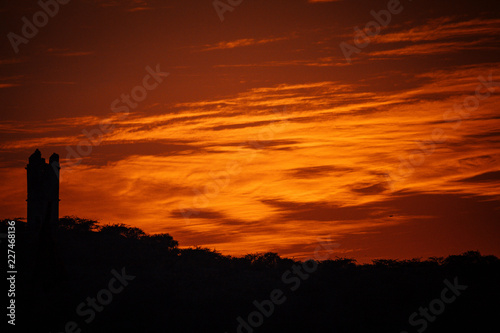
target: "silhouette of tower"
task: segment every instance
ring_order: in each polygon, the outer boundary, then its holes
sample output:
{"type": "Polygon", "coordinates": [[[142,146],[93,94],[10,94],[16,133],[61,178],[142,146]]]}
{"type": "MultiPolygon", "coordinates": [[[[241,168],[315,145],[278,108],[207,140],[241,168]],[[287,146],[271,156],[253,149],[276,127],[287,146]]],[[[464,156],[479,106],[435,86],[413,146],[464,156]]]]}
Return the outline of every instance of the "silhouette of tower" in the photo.
{"type": "Polygon", "coordinates": [[[26,167],[27,173],[27,221],[29,229],[37,233],[49,233],[54,230],[58,222],[59,210],[59,174],[60,170],[59,161],[59,156],[55,153],[50,157],[48,165],[41,156],[41,152],[37,149],[29,158],[29,162],[26,167]]]}

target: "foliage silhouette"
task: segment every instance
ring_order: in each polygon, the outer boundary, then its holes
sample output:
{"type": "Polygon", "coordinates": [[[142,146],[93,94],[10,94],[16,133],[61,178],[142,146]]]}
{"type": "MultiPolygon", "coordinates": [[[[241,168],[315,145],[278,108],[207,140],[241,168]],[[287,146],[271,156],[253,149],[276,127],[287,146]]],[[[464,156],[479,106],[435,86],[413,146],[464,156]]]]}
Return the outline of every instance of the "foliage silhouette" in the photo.
{"type": "MultiPolygon", "coordinates": [[[[103,225],[96,221],[66,215],[60,221],[53,246],[54,252],[59,259],[45,258],[42,267],[37,258],[38,244],[30,235],[23,221],[16,219],[16,259],[20,272],[16,283],[17,326],[21,329],[33,322],[39,323],[38,332],[64,332],[66,323],[74,321],[83,332],[237,332],[239,317],[246,319],[257,309],[253,301],[262,302],[269,299],[271,290],[280,289],[287,300],[276,308],[254,332],[368,332],[417,332],[416,327],[409,325],[409,316],[441,295],[444,278],[452,281],[455,277],[469,288],[452,304],[448,305],[442,315],[428,326],[426,332],[480,331],[489,325],[496,325],[500,293],[500,260],[494,256],[484,256],[476,251],[440,258],[402,260],[384,259],[374,260],[372,264],[357,264],[353,258],[332,258],[319,262],[316,270],[300,281],[300,287],[293,291],[283,277],[286,272],[301,266],[303,262],[281,257],[276,252],[254,253],[241,257],[226,256],[213,249],[199,247],[191,248],[180,248],[178,243],[169,233],[150,235],[140,229],[120,224],[103,225]],[[112,269],[119,271],[123,268],[136,278],[101,311],[96,313],[95,320],[88,324],[76,311],[77,306],[108,286],[112,269]],[[61,263],[62,269],[54,270],[61,263]]],[[[0,222],[0,232],[6,233],[8,219],[0,222]]]]}
{"type": "Polygon", "coordinates": [[[87,219],[80,218],[73,216],[65,216],[59,219],[59,226],[64,229],[82,232],[88,232],[95,231],[99,229],[98,221],[87,219]]]}

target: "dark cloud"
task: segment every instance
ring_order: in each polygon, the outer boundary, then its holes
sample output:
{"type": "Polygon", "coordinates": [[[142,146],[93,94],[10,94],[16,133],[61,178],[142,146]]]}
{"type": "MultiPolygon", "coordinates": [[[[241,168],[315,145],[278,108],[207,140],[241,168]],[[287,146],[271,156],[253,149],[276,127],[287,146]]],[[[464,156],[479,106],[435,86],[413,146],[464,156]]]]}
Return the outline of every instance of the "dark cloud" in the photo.
{"type": "Polygon", "coordinates": [[[214,219],[221,220],[225,218],[225,216],[221,213],[214,211],[206,209],[201,209],[187,208],[189,209],[182,210],[178,210],[172,211],[169,217],[176,218],[182,218],[187,217],[199,219],[214,219]]]}
{"type": "Polygon", "coordinates": [[[383,215],[382,211],[378,211],[372,206],[340,206],[336,204],[325,202],[301,203],[270,199],[266,200],[260,200],[265,204],[269,205],[275,208],[279,211],[282,218],[286,220],[302,220],[321,221],[325,222],[330,221],[340,221],[344,222],[364,220],[383,215]]]}
{"type": "Polygon", "coordinates": [[[255,127],[268,125],[276,122],[274,121],[255,121],[257,122],[242,123],[238,124],[224,125],[220,125],[207,128],[207,129],[216,131],[230,129],[237,129],[251,127],[255,127]]]}
{"type": "Polygon", "coordinates": [[[330,165],[322,165],[318,166],[299,168],[293,169],[289,171],[292,177],[297,178],[315,178],[327,176],[334,172],[339,173],[348,173],[353,171],[354,169],[346,167],[342,167],[330,165]]]}
{"type": "Polygon", "coordinates": [[[352,191],[358,193],[365,195],[370,195],[379,194],[383,192],[387,189],[384,183],[379,183],[371,185],[365,187],[353,188],[352,191]]]}
{"type": "Polygon", "coordinates": [[[470,177],[460,180],[460,182],[471,182],[475,183],[494,182],[500,182],[500,171],[490,171],[492,172],[487,172],[471,177],[470,177]]]}
{"type": "Polygon", "coordinates": [[[500,137],[500,131],[490,131],[492,132],[487,132],[483,133],[473,134],[467,135],[467,137],[476,138],[491,138],[500,137]]]}

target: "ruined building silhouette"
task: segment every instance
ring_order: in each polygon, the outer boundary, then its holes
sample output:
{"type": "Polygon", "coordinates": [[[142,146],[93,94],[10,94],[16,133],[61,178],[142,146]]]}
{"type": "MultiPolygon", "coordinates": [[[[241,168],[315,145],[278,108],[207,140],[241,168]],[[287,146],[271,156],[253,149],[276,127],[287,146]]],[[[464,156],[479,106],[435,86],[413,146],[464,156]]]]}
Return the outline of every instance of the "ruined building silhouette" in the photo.
{"type": "Polygon", "coordinates": [[[41,156],[41,152],[37,149],[29,158],[29,162],[26,167],[27,173],[27,222],[29,230],[38,234],[49,233],[54,230],[59,218],[59,174],[60,170],[59,161],[59,156],[55,153],[51,155],[48,164],[41,156]]]}

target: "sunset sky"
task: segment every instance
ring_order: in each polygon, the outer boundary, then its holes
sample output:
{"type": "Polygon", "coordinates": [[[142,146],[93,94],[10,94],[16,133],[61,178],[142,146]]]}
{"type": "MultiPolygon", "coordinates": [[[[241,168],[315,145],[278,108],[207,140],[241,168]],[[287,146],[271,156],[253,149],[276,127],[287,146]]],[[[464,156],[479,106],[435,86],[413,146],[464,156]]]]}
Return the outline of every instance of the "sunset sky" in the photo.
{"type": "Polygon", "coordinates": [[[316,247],[326,239],[337,244],[333,256],[356,258],[360,263],[380,257],[397,259],[450,255],[472,250],[500,256],[500,6],[498,1],[472,1],[258,0],[184,0],[74,0],[47,8],[53,15],[37,14],[43,8],[34,1],[1,1],[2,43],[0,59],[0,218],[26,217],[26,163],[37,147],[47,160],[54,151],[61,157],[60,214],[136,226],[150,233],[168,232],[183,246],[204,246],[231,255],[271,251],[287,257],[312,258],[316,247]],[[35,15],[36,33],[30,27],[35,15]]]}

